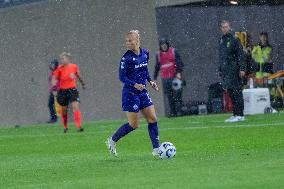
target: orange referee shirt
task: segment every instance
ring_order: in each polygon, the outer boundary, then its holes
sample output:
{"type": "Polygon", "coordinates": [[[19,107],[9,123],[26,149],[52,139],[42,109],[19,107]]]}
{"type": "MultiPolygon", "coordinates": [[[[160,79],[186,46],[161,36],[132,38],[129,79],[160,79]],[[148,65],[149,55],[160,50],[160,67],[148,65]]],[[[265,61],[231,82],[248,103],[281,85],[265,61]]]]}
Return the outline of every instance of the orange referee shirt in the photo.
{"type": "Polygon", "coordinates": [[[54,76],[58,79],[59,83],[60,89],[64,89],[75,88],[77,87],[76,80],[77,79],[79,70],[77,65],[75,64],[68,64],[67,66],[63,65],[61,65],[53,72],[53,76],[54,76]]]}

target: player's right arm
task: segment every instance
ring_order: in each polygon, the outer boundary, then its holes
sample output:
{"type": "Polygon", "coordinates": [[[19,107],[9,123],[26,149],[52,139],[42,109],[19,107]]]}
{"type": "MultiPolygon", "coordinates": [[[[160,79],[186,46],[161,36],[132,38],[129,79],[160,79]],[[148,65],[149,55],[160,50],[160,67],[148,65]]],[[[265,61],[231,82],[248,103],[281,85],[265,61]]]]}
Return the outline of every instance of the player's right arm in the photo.
{"type": "Polygon", "coordinates": [[[56,91],[58,81],[57,77],[53,75],[52,78],[51,82],[52,88],[52,92],[55,97],[57,94],[57,89],[56,91]]]}
{"type": "Polygon", "coordinates": [[[57,91],[56,88],[57,90],[57,85],[59,81],[58,82],[59,73],[59,69],[56,69],[52,74],[51,85],[52,89],[56,89],[54,90],[52,90],[53,95],[56,96],[57,95],[57,91]]]}
{"type": "Polygon", "coordinates": [[[129,63],[125,57],[123,57],[120,62],[119,74],[119,78],[121,82],[122,82],[126,85],[134,87],[138,90],[143,91],[141,90],[145,89],[145,85],[141,84],[139,84],[131,80],[127,77],[128,65],[129,63]]]}
{"type": "Polygon", "coordinates": [[[156,61],[154,73],[154,80],[157,80],[158,74],[160,70],[160,60],[159,55],[160,57],[159,51],[156,55],[156,61]]]}

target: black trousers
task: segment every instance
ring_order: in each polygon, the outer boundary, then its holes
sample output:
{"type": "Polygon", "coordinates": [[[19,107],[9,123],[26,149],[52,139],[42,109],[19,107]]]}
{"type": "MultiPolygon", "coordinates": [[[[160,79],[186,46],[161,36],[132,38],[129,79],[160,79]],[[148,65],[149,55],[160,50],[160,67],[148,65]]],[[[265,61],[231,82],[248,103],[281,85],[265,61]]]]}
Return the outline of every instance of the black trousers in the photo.
{"type": "Polygon", "coordinates": [[[243,112],[244,110],[244,102],[242,90],[241,88],[237,88],[235,89],[227,89],[228,92],[232,100],[233,108],[233,115],[236,116],[244,116],[243,112]]]}
{"type": "Polygon", "coordinates": [[[48,104],[50,115],[50,120],[57,120],[57,116],[55,108],[55,103],[54,96],[51,92],[49,96],[48,104]]]}
{"type": "Polygon", "coordinates": [[[173,116],[177,116],[182,115],[181,109],[182,107],[182,89],[178,90],[174,90],[173,91],[172,84],[173,79],[162,79],[163,86],[164,92],[164,93],[167,97],[169,103],[170,111],[170,115],[167,115],[171,117],[173,116]]]}

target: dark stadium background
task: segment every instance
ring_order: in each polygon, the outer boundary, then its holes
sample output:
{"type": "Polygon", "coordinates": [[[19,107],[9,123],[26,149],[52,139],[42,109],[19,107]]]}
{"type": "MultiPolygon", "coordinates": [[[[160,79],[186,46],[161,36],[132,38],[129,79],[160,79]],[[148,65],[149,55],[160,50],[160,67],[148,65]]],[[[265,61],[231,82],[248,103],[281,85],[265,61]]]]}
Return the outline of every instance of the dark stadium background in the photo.
{"type": "Polygon", "coordinates": [[[244,3],[240,6],[228,6],[228,3],[219,3],[222,1],[210,1],[207,3],[195,3],[183,5],[160,7],[156,8],[158,36],[168,36],[174,47],[178,49],[185,64],[184,76],[186,77],[187,88],[184,91],[184,100],[187,102],[206,102],[208,97],[208,86],[218,80],[217,65],[218,67],[218,44],[220,36],[219,24],[221,20],[230,20],[233,31],[241,31],[248,32],[251,37],[252,44],[259,43],[259,33],[263,31],[268,31],[270,43],[273,47],[273,59],[275,71],[283,69],[284,57],[284,45],[283,47],[284,35],[283,31],[284,25],[283,19],[284,17],[284,5],[280,5],[272,2],[268,5],[263,1],[263,5],[256,5],[256,1],[249,3],[244,3]]]}
{"type": "MultiPolygon", "coordinates": [[[[73,54],[87,82],[87,91],[81,91],[82,111],[84,120],[116,119],[125,117],[121,109],[120,99],[121,95],[121,84],[118,80],[117,74],[119,61],[125,50],[125,41],[124,36],[126,32],[134,28],[141,30],[143,47],[149,48],[152,55],[150,69],[152,74],[155,61],[154,55],[158,48],[158,37],[164,35],[170,37],[171,41],[179,50],[186,65],[185,69],[187,85],[184,94],[184,101],[207,101],[207,86],[217,80],[216,68],[218,52],[216,48],[219,36],[218,21],[225,18],[232,21],[232,27],[236,30],[249,31],[253,36],[256,43],[258,32],[265,30],[269,32],[271,44],[275,47],[274,53],[276,68],[282,68],[283,60],[283,49],[280,45],[283,40],[283,5],[279,5],[282,1],[260,1],[262,5],[229,6],[217,0],[189,5],[190,2],[201,2],[197,0],[150,0],[144,1],[136,0],[130,1],[120,0],[116,1],[84,0],[12,0],[8,3],[0,0],[0,48],[0,84],[1,88],[0,95],[0,115],[1,125],[30,124],[44,123],[48,118],[47,100],[48,96],[48,62],[63,51],[68,51],[73,54]],[[276,7],[271,2],[280,2],[276,7]],[[216,8],[215,4],[222,5],[216,8]],[[270,2],[269,6],[264,4],[270,2]],[[177,19],[180,15],[182,19],[177,19]]],[[[163,94],[151,91],[151,95],[155,104],[159,116],[164,115],[164,105],[163,94]]]]}

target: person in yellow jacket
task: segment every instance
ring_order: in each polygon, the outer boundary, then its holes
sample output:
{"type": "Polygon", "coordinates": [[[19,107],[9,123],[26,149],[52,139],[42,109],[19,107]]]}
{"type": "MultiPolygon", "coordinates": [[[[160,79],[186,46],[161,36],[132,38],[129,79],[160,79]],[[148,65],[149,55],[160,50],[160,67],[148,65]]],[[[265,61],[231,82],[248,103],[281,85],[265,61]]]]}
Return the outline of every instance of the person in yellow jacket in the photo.
{"type": "Polygon", "coordinates": [[[268,34],[267,32],[263,32],[261,33],[260,34],[260,41],[257,45],[253,47],[252,53],[252,57],[255,62],[258,63],[259,67],[258,72],[256,72],[256,79],[262,81],[261,84],[265,84],[266,83],[265,81],[273,72],[272,53],[272,47],[269,43],[268,38],[268,34]]]}

